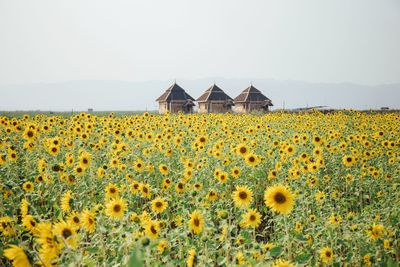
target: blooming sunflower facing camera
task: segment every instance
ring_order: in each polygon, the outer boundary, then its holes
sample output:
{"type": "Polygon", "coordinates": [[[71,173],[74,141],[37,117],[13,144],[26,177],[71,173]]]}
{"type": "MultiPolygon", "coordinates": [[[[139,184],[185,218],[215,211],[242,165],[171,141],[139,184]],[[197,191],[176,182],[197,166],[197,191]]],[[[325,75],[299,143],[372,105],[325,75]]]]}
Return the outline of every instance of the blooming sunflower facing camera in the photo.
{"type": "Polygon", "coordinates": [[[290,190],[285,186],[281,184],[277,184],[267,188],[265,192],[264,197],[265,204],[275,212],[283,214],[289,214],[292,210],[294,206],[294,197],[290,190]]]}
{"type": "Polygon", "coordinates": [[[236,186],[236,190],[232,193],[232,196],[235,206],[240,208],[244,208],[248,207],[251,203],[253,199],[253,194],[251,190],[246,186],[236,186]]]}

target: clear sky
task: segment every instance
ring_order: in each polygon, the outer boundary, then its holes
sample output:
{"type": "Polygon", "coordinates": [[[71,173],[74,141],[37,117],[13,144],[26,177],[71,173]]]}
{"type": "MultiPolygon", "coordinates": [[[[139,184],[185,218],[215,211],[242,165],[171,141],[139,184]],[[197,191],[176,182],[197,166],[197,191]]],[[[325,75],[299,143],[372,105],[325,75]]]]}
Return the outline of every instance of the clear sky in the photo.
{"type": "Polygon", "coordinates": [[[400,82],[400,0],[204,0],[200,1],[182,0],[144,0],[140,1],[98,0],[0,0],[0,85],[77,80],[114,80],[133,81],[191,79],[214,76],[229,78],[249,77],[286,80],[300,80],[310,82],[349,82],[369,85],[400,82]]]}

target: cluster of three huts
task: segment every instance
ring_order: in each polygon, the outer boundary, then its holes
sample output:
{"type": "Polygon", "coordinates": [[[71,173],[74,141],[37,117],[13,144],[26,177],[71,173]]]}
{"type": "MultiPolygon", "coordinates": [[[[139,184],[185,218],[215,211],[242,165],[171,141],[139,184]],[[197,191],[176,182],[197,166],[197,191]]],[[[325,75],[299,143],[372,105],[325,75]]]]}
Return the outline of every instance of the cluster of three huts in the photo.
{"type": "Polygon", "coordinates": [[[163,114],[167,112],[174,113],[178,112],[189,113],[193,113],[193,108],[195,105],[194,101],[198,101],[198,113],[222,113],[229,112],[246,113],[255,111],[268,112],[270,106],[273,106],[272,101],[252,85],[251,85],[241,92],[237,97],[233,99],[229,96],[220,88],[214,84],[209,88],[196,100],[186,93],[185,90],[176,83],[174,83],[156,100],[159,104],[159,113],[163,114]]]}

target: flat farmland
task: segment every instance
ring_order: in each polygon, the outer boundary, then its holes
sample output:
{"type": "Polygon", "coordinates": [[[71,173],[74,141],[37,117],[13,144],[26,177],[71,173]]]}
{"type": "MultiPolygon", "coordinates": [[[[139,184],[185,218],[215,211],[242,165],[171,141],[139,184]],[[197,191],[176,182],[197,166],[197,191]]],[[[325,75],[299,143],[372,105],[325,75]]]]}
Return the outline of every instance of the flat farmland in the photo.
{"type": "Polygon", "coordinates": [[[314,112],[293,114],[276,112],[263,115],[210,114],[200,115],[167,114],[162,116],[148,113],[128,114],[16,114],[0,117],[0,252],[2,265],[26,266],[39,264],[45,266],[74,264],[79,262],[84,266],[306,266],[326,265],[343,266],[395,266],[399,263],[400,173],[400,113],[365,113],[354,111],[339,111],[328,114],[314,112]]]}

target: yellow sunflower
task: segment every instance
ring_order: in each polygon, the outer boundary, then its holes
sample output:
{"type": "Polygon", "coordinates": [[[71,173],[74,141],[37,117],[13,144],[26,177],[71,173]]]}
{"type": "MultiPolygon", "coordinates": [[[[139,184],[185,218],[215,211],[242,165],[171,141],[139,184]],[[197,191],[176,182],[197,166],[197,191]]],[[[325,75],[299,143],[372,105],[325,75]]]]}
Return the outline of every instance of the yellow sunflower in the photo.
{"type": "Polygon", "coordinates": [[[195,210],[190,215],[189,226],[190,230],[194,232],[195,234],[199,234],[203,231],[205,223],[203,216],[199,211],[195,210]]]}
{"type": "Polygon", "coordinates": [[[76,233],[76,229],[71,225],[64,221],[60,221],[54,225],[54,229],[53,231],[55,236],[62,239],[65,242],[60,242],[61,246],[65,244],[72,248],[76,248],[78,239],[77,240],[78,237],[76,233]]]}
{"type": "Polygon", "coordinates": [[[81,219],[79,213],[78,213],[74,211],[74,212],[71,213],[68,217],[67,222],[74,227],[74,228],[79,229],[81,225],[81,219]]]}
{"type": "Polygon", "coordinates": [[[231,175],[235,178],[239,177],[241,173],[241,171],[239,167],[235,167],[231,169],[231,175]]]}
{"type": "Polygon", "coordinates": [[[22,216],[26,216],[28,214],[29,210],[29,204],[28,202],[25,198],[21,200],[20,208],[21,214],[22,216]]]}
{"type": "Polygon", "coordinates": [[[22,187],[25,192],[32,192],[34,189],[34,185],[33,183],[28,181],[29,182],[25,182],[22,187]]]}
{"type": "Polygon", "coordinates": [[[224,172],[220,172],[218,176],[218,178],[219,182],[223,184],[227,182],[229,175],[228,177],[228,173],[224,172]]]}
{"type": "Polygon", "coordinates": [[[259,158],[254,154],[250,154],[252,153],[245,155],[245,160],[246,164],[253,167],[257,165],[259,161],[259,158]]]}
{"type": "Polygon", "coordinates": [[[277,212],[283,214],[287,214],[291,212],[294,206],[294,197],[290,190],[285,186],[281,184],[276,184],[266,189],[264,196],[265,204],[269,207],[275,212],[277,212]]]}
{"type": "Polygon", "coordinates": [[[149,184],[141,184],[140,188],[141,192],[143,198],[150,198],[151,195],[150,186],[149,184]]]}
{"type": "Polygon", "coordinates": [[[187,266],[189,267],[193,267],[195,265],[196,259],[196,253],[195,249],[191,248],[193,249],[189,250],[188,256],[186,262],[187,266]]]}
{"type": "Polygon", "coordinates": [[[121,219],[124,215],[127,208],[127,204],[125,200],[117,198],[115,199],[113,199],[106,204],[106,209],[105,211],[107,216],[108,216],[114,219],[121,219]]]}
{"type": "Polygon", "coordinates": [[[236,150],[237,154],[243,157],[245,157],[249,152],[249,148],[244,144],[243,143],[239,144],[236,148],[236,150]]]}
{"type": "Polygon", "coordinates": [[[37,232],[36,225],[37,227],[37,223],[35,219],[32,215],[27,215],[22,217],[22,223],[24,227],[30,231],[30,232],[35,233],[37,232]]]}
{"type": "Polygon", "coordinates": [[[12,265],[16,267],[27,267],[31,266],[30,262],[29,262],[28,258],[23,249],[19,247],[14,245],[10,245],[10,247],[4,250],[4,256],[11,261],[12,261],[12,265]]]}
{"type": "Polygon", "coordinates": [[[273,265],[273,267],[295,267],[295,265],[289,261],[281,259],[277,259],[277,261],[276,259],[273,265]]]}
{"type": "Polygon", "coordinates": [[[160,166],[159,164],[159,170],[161,174],[166,176],[167,174],[168,176],[169,171],[167,166],[165,164],[161,164],[160,166]]]}
{"type": "Polygon", "coordinates": [[[232,193],[232,196],[235,206],[240,208],[244,208],[248,207],[251,203],[253,199],[253,194],[251,190],[246,186],[236,186],[236,190],[232,193]]]}
{"type": "Polygon", "coordinates": [[[95,231],[96,223],[95,215],[93,212],[86,209],[81,214],[81,222],[83,227],[87,232],[92,233],[95,231]]]}
{"type": "Polygon", "coordinates": [[[378,224],[378,225],[375,224],[371,226],[367,231],[368,234],[371,239],[374,240],[378,239],[382,237],[384,233],[384,226],[382,224],[378,224]]]}
{"type": "Polygon", "coordinates": [[[354,165],[355,163],[355,159],[351,156],[344,156],[342,159],[343,164],[348,167],[350,167],[354,165]]]}
{"type": "Polygon", "coordinates": [[[111,184],[108,184],[105,190],[106,194],[106,197],[111,198],[117,198],[119,195],[119,191],[118,187],[114,184],[110,183],[111,184]]]}
{"type": "Polygon", "coordinates": [[[250,209],[249,211],[242,215],[242,220],[241,225],[248,228],[256,228],[260,225],[261,221],[261,215],[258,211],[254,209],[250,209]]]}
{"type": "Polygon", "coordinates": [[[324,263],[331,263],[333,261],[334,255],[334,254],[331,248],[329,247],[325,247],[321,249],[320,250],[320,257],[324,263]]]}
{"type": "Polygon", "coordinates": [[[153,221],[150,220],[149,222],[148,220],[145,226],[145,231],[146,235],[150,238],[157,238],[159,235],[160,230],[159,228],[159,224],[157,222],[153,221]]]}
{"type": "Polygon", "coordinates": [[[72,195],[72,190],[71,192],[70,190],[66,192],[61,199],[60,204],[62,211],[65,213],[69,212],[71,208],[70,206],[70,202],[72,195]]]}
{"type": "Polygon", "coordinates": [[[168,206],[168,202],[163,199],[164,198],[157,197],[151,202],[152,206],[151,207],[154,212],[158,213],[162,213],[168,206]]]}

